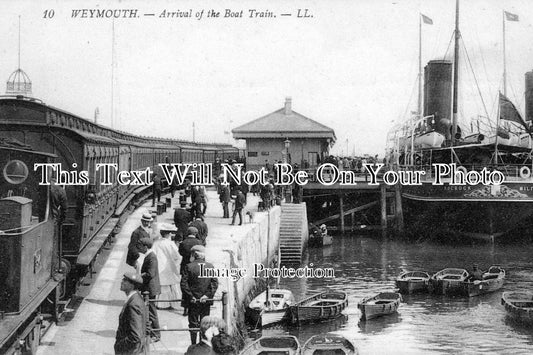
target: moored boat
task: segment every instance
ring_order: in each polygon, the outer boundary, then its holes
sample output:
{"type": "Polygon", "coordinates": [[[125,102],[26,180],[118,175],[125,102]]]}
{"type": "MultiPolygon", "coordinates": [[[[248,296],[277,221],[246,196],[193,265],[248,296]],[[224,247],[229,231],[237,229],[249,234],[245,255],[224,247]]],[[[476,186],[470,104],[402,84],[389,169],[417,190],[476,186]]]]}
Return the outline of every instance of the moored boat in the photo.
{"type": "Polygon", "coordinates": [[[306,341],[306,342],[302,347],[302,355],[327,355],[331,354],[348,355],[354,355],[358,354],[357,350],[353,343],[344,337],[339,335],[327,334],[323,334],[319,335],[315,335],[306,341]]]}
{"type": "Polygon", "coordinates": [[[399,292],[403,294],[409,294],[419,292],[427,292],[428,290],[430,276],[428,273],[419,271],[411,271],[402,273],[396,280],[396,285],[399,289],[399,292]]]}
{"type": "Polygon", "coordinates": [[[503,292],[501,302],[505,308],[509,316],[518,321],[526,324],[533,325],[533,292],[521,291],[515,291],[511,292],[503,292]]]}
{"type": "Polygon", "coordinates": [[[250,302],[249,307],[255,314],[256,318],[261,318],[261,323],[262,327],[282,321],[285,316],[286,316],[290,306],[296,303],[291,291],[286,289],[272,289],[268,289],[257,296],[250,302]]]}
{"type": "Polygon", "coordinates": [[[475,280],[471,282],[464,282],[463,285],[464,289],[464,293],[470,297],[477,296],[479,295],[496,291],[502,288],[504,282],[505,276],[505,270],[498,266],[491,266],[487,272],[483,273],[482,280],[475,280]]]}
{"type": "Polygon", "coordinates": [[[296,355],[300,354],[300,345],[296,337],[287,335],[280,335],[278,336],[263,336],[246,347],[240,352],[240,355],[274,355],[278,354],[289,355],[296,355]]]}
{"type": "Polygon", "coordinates": [[[325,224],[322,224],[319,228],[314,225],[310,223],[309,226],[309,241],[308,239],[309,246],[319,246],[317,247],[332,245],[333,241],[333,236],[328,234],[327,228],[325,224]]]}
{"type": "Polygon", "coordinates": [[[461,294],[464,292],[463,283],[466,281],[469,274],[465,269],[455,268],[446,268],[436,273],[430,278],[429,282],[429,286],[430,292],[438,294],[445,295],[461,294]]]}
{"type": "Polygon", "coordinates": [[[384,292],[376,295],[372,297],[365,298],[359,302],[358,307],[361,311],[361,319],[367,320],[381,316],[388,315],[397,312],[400,305],[402,299],[400,293],[388,292],[384,292]]]}
{"type": "Polygon", "coordinates": [[[309,297],[302,300],[290,307],[290,315],[292,323],[329,319],[338,317],[348,304],[347,294],[344,292],[327,291],[309,297]]]}

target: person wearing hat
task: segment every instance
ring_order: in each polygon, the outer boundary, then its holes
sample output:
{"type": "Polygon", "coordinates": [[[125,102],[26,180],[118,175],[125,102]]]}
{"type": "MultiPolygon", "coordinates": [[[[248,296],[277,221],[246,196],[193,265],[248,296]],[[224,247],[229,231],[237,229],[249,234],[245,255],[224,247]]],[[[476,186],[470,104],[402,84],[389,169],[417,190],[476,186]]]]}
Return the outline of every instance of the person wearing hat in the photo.
{"type": "MultiPolygon", "coordinates": [[[[155,300],[161,291],[157,256],[155,254],[152,249],[153,241],[149,238],[143,238],[139,241],[141,249],[140,252],[144,254],[144,259],[141,268],[141,275],[143,283],[141,289],[142,292],[149,292],[149,300],[155,300]]],[[[156,305],[155,302],[149,302],[149,324],[151,325],[151,329],[160,329],[159,324],[156,305]]],[[[160,340],[160,331],[151,331],[150,335],[152,338],[152,343],[160,340]]]]}
{"type": "MultiPolygon", "coordinates": [[[[210,263],[205,261],[205,247],[201,245],[195,245],[191,250],[192,253],[191,260],[185,267],[180,284],[184,294],[190,299],[188,316],[189,328],[199,328],[201,319],[210,314],[210,308],[213,303],[212,300],[218,287],[218,280],[214,277],[206,277],[201,274],[201,263],[205,269],[212,269],[215,267],[210,263]]],[[[191,343],[196,345],[197,341],[198,331],[190,331],[191,343]]]]}
{"type": "Polygon", "coordinates": [[[181,261],[181,257],[179,253],[178,247],[170,238],[170,233],[162,233],[160,238],[154,241],[152,249],[156,256],[159,268],[159,276],[161,289],[161,293],[157,297],[158,302],[156,305],[158,309],[177,309],[178,307],[177,299],[181,298],[178,287],[180,278],[179,267],[181,261]]]}
{"type": "Polygon", "coordinates": [[[156,199],[159,204],[161,198],[162,188],[162,181],[160,176],[156,173],[154,173],[152,179],[153,184],[152,187],[152,207],[156,206],[155,205],[156,199]]]}
{"type": "Polygon", "coordinates": [[[244,195],[238,186],[237,188],[235,200],[235,205],[233,213],[233,217],[232,220],[231,225],[234,225],[237,214],[239,215],[239,225],[242,225],[242,211],[245,205],[245,199],[244,195]]]}
{"type": "Polygon", "coordinates": [[[220,195],[220,202],[222,203],[223,211],[223,218],[229,218],[229,203],[231,200],[231,196],[230,189],[229,185],[223,185],[221,186],[220,195]]]}
{"type": "Polygon", "coordinates": [[[198,230],[197,237],[204,246],[206,245],[206,239],[208,235],[208,227],[206,223],[205,223],[202,215],[201,214],[196,216],[195,220],[190,223],[189,224],[190,227],[194,227],[198,230]]]}
{"type": "Polygon", "coordinates": [[[187,233],[188,224],[191,222],[192,218],[190,213],[185,209],[186,203],[185,201],[180,202],[180,207],[176,208],[174,213],[174,217],[173,217],[175,225],[177,229],[177,233],[175,241],[180,242],[186,237],[187,233]]]}
{"type": "MultiPolygon", "coordinates": [[[[182,257],[182,260],[180,266],[180,274],[183,275],[186,266],[191,260],[191,249],[197,245],[201,245],[200,239],[197,239],[198,229],[194,227],[188,227],[187,232],[187,237],[180,243],[179,248],[179,252],[182,257]]],[[[188,312],[188,308],[189,304],[187,295],[183,293],[183,289],[181,286],[182,292],[182,306],[184,309],[184,317],[188,312]]]]}
{"type": "Polygon", "coordinates": [[[136,268],[136,262],[139,257],[140,247],[139,241],[143,238],[150,238],[151,230],[150,226],[153,220],[153,219],[150,213],[147,212],[142,215],[141,221],[141,225],[136,229],[132,233],[128,247],[128,252],[126,260],[126,263],[131,266],[136,268]]]}
{"type": "Polygon", "coordinates": [[[119,321],[114,348],[115,354],[144,354],[145,346],[145,340],[147,312],[145,304],[142,297],[137,290],[141,287],[143,281],[141,277],[134,273],[125,273],[120,286],[120,290],[126,294],[127,298],[125,303],[119,316],[119,321]]]}

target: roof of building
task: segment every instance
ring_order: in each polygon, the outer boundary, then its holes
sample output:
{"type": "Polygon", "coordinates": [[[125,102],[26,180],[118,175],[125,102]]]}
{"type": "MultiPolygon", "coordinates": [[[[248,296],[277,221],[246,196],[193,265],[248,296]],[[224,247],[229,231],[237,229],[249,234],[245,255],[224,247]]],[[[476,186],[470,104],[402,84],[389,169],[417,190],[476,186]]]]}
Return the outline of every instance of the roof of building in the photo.
{"type": "Polygon", "coordinates": [[[333,144],[336,139],[334,130],[292,110],[291,105],[291,99],[287,98],[284,107],[280,109],[233,129],[232,132],[235,139],[260,138],[329,138],[333,144]]]}

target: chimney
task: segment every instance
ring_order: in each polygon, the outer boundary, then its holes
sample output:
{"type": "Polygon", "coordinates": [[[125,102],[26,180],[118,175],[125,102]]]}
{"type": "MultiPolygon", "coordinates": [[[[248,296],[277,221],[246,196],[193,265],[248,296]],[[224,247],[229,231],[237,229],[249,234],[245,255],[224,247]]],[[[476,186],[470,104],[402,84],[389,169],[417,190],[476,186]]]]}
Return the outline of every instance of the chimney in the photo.
{"type": "Polygon", "coordinates": [[[292,110],[291,105],[292,100],[291,97],[286,97],[285,105],[284,110],[285,115],[288,115],[292,114],[292,110]]]}

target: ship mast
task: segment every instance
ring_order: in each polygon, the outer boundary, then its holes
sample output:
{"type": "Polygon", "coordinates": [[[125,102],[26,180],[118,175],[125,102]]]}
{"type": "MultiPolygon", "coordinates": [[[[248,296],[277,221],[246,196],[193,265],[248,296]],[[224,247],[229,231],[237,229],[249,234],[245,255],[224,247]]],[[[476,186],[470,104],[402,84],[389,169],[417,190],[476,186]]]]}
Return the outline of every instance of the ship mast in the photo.
{"type": "Polygon", "coordinates": [[[456,0],[455,32],[454,58],[454,62],[453,69],[454,67],[453,77],[453,105],[452,110],[453,114],[452,123],[452,129],[451,146],[455,145],[456,136],[457,132],[458,111],[457,107],[458,89],[459,53],[459,41],[461,36],[459,28],[459,0],[456,0]]]}
{"type": "MultiPolygon", "coordinates": [[[[417,122],[422,116],[422,57],[422,14],[419,13],[419,58],[418,87],[418,96],[417,109],[418,113],[417,122]]],[[[413,115],[411,113],[410,132],[411,136],[410,145],[410,157],[409,164],[414,165],[414,127],[415,123],[413,119],[413,115]]]]}

